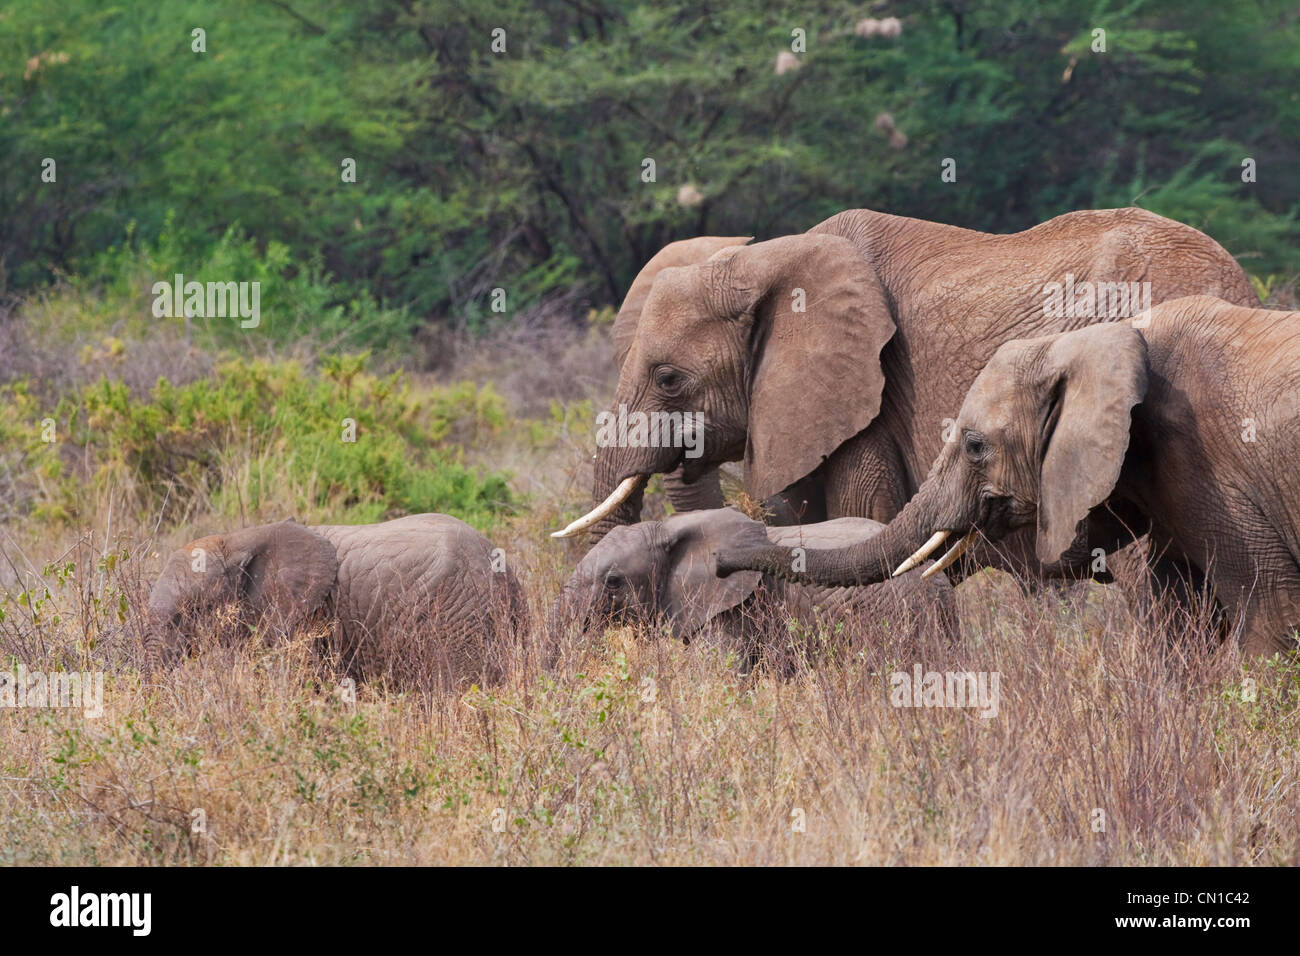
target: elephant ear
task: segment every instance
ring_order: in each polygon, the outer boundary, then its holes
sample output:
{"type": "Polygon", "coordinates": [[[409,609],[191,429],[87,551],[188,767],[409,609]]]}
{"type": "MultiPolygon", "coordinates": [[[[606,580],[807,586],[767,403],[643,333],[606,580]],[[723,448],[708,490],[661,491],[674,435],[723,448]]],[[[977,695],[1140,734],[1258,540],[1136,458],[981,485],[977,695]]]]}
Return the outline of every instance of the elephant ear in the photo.
{"type": "Polygon", "coordinates": [[[1144,338],[1128,322],[1093,326],[1054,337],[1045,348],[1043,367],[1047,376],[1042,386],[1043,434],[1041,457],[1036,551],[1044,563],[1056,562],[1074,541],[1080,520],[1110,495],[1118,481],[1130,439],[1131,409],[1141,401],[1147,389],[1147,350],[1144,338]]]}
{"type": "Polygon", "coordinates": [[[742,318],[752,320],[752,366],[745,470],[748,494],[762,501],[812,473],[836,448],[867,427],[879,413],[885,381],[879,355],[897,328],[885,292],[873,269],[848,239],[824,234],[806,234],[770,240],[746,247],[718,262],[715,268],[728,274],[718,287],[727,290],[726,299],[738,296],[742,318]]]}
{"type": "Polygon", "coordinates": [[[338,564],[335,549],[326,539],[292,520],[248,529],[225,536],[227,560],[241,567],[241,595],[259,615],[269,617],[272,622],[288,626],[301,622],[323,607],[337,580],[338,564]]]}
{"type": "Polygon", "coordinates": [[[693,265],[707,261],[717,253],[727,248],[745,246],[753,237],[722,237],[706,236],[672,242],[664,247],[650,259],[634,280],[619,310],[612,329],[616,368],[621,369],[633,344],[638,323],[655,278],[664,268],[693,265]]]}
{"type": "Polygon", "coordinates": [[[714,553],[722,547],[763,547],[769,544],[763,525],[732,509],[718,509],[673,516],[663,522],[660,529],[660,546],[667,550],[668,570],[660,584],[662,591],[660,603],[671,625],[675,637],[685,639],[702,629],[711,619],[739,605],[753,594],[761,580],[760,572],[742,571],[725,578],[717,577],[714,553]]]}

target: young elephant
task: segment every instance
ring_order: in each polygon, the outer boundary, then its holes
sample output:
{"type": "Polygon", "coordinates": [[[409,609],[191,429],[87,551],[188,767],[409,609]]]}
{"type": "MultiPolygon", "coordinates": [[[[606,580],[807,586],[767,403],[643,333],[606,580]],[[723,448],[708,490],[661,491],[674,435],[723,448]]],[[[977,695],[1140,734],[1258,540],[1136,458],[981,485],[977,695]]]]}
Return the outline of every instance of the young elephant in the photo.
{"type": "Polygon", "coordinates": [[[767,527],[735,510],[726,508],[677,514],[665,520],[615,527],[589,552],[576,569],[552,611],[561,623],[577,621],[585,628],[609,619],[651,622],[662,618],[674,636],[688,643],[709,639],[736,649],[746,670],[763,655],[773,656],[772,635],[786,638],[790,618],[804,626],[842,622],[851,639],[875,628],[893,626],[911,634],[937,629],[945,638],[955,637],[957,630],[952,587],[942,574],[923,582],[919,571],[873,588],[829,588],[788,584],[756,573],[739,573],[723,581],[716,576],[712,556],[717,547],[778,543],[786,554],[791,547],[824,548],[850,545],[878,533],[883,525],[866,518],[844,518],[805,526],[767,527]]]}
{"type": "Polygon", "coordinates": [[[956,439],[943,451],[914,498],[877,538],[850,548],[808,552],[805,572],[793,572],[786,549],[745,547],[718,554],[719,573],[754,568],[798,581],[838,585],[886,580],[895,568],[931,555],[950,537],[956,542],[937,566],[954,562],[977,533],[995,541],[1018,528],[1035,528],[1038,558],[1051,563],[1068,550],[1100,547],[1109,552],[1146,531],[1153,551],[1169,557],[1185,578],[1156,584],[1209,588],[1232,620],[1245,653],[1266,654],[1296,647],[1294,629],[1300,625],[1300,356],[1300,313],[1243,308],[1210,297],[1194,296],[1163,303],[1133,320],[1004,344],[976,379],[958,413],[956,439]]]}
{"type": "Polygon", "coordinates": [[[351,673],[363,676],[403,669],[402,657],[432,660],[434,668],[454,683],[489,677],[496,671],[496,633],[525,625],[526,611],[514,574],[493,558],[492,546],[484,536],[454,517],[440,514],[420,514],[371,525],[306,527],[291,520],[198,539],[171,554],[150,596],[150,657],[171,659],[187,646],[200,613],[232,602],[248,624],[288,630],[319,618],[333,619],[332,644],[351,673]],[[438,642],[427,654],[405,654],[414,638],[410,631],[425,632],[424,639],[438,642]]]}

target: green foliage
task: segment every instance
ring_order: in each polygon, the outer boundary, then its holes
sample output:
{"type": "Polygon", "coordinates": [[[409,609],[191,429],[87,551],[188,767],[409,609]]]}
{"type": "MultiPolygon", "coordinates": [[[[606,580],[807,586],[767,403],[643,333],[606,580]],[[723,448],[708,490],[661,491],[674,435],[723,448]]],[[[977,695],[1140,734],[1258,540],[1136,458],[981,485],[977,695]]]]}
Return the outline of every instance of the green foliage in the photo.
{"type": "Polygon", "coordinates": [[[490,0],[237,2],[217,5],[195,0],[105,6],[97,0],[67,0],[52,18],[41,4],[10,4],[0,19],[0,148],[0,288],[33,289],[57,275],[89,271],[141,298],[138,272],[157,280],[178,271],[204,279],[274,278],[268,335],[292,336],[314,327],[331,337],[367,323],[370,344],[405,335],[411,316],[489,328],[491,291],[502,287],[511,312],[557,292],[586,289],[596,304],[617,303],[636,269],[667,240],[700,233],[773,235],[801,230],[841,209],[861,206],[999,232],[1022,228],[1070,209],[1139,204],[1210,232],[1255,273],[1294,273],[1300,104],[1289,79],[1300,69],[1300,23],[1285,0],[1000,1],[976,5],[932,1],[870,5],[870,17],[900,17],[899,36],[859,36],[853,27],[869,8],[846,0],[655,0],[490,0]],[[797,68],[778,74],[773,66],[798,29],[807,37],[797,68]],[[46,156],[59,162],[57,183],[39,179],[46,156]],[[957,161],[957,182],[940,181],[943,158],[957,161]],[[206,53],[191,50],[193,27],[206,28],[206,53]],[[356,183],[340,178],[345,158],[356,159],[356,183]],[[1241,181],[1246,157],[1257,163],[1257,182],[1241,181]],[[505,29],[505,51],[491,49],[496,28],[505,29]],[[655,161],[654,181],[641,178],[647,158],[655,161]]]}
{"type": "Polygon", "coordinates": [[[69,293],[76,303],[75,327],[62,330],[69,337],[77,332],[121,328],[143,338],[163,323],[185,328],[190,338],[209,348],[259,352],[268,345],[287,344],[309,336],[326,348],[389,347],[408,341],[416,323],[407,310],[384,308],[363,289],[351,293],[325,272],[319,252],[304,263],[295,263],[287,246],[273,239],[264,249],[233,225],[199,256],[188,252],[171,212],[156,243],[138,239],[134,221],[128,225],[126,242],[108,248],[88,262],[86,273],[68,277],[69,293]],[[259,283],[259,314],[256,328],[243,328],[239,317],[182,316],[159,317],[153,309],[157,297],[151,292],[154,282],[174,283],[177,273],[186,281],[243,281],[259,283]]]}
{"type": "Polygon", "coordinates": [[[161,378],[145,399],[134,399],[124,383],[105,378],[58,405],[55,442],[42,441],[41,416],[25,384],[0,387],[0,443],[6,450],[4,464],[8,474],[30,476],[14,500],[30,502],[32,516],[57,521],[83,517],[98,493],[109,491],[154,515],[165,506],[173,518],[198,496],[206,496],[215,513],[238,517],[288,507],[297,515],[347,523],[375,521],[405,513],[448,512],[482,528],[513,503],[504,474],[481,474],[462,463],[453,436],[487,437],[505,426],[504,402],[490,389],[464,384],[417,393],[400,372],[382,378],[365,373],[365,355],[336,357],[316,376],[291,361],[227,362],[211,377],[178,387],[161,378]]]}

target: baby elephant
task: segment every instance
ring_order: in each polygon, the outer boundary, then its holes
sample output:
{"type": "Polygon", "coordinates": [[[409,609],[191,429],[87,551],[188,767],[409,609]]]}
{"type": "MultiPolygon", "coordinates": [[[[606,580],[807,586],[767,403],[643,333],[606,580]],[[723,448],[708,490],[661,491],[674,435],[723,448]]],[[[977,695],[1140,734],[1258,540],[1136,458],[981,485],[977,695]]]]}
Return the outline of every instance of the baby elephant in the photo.
{"type": "Polygon", "coordinates": [[[910,637],[936,630],[946,639],[956,637],[957,627],[952,586],[942,574],[922,581],[922,569],[873,587],[829,588],[789,584],[758,573],[742,573],[720,580],[715,573],[713,554],[717,548],[777,544],[785,548],[827,548],[848,546],[874,536],[883,525],[867,518],[844,518],[804,526],[767,527],[730,508],[679,513],[664,520],[614,527],[581,561],[551,612],[560,623],[580,623],[585,630],[609,620],[647,623],[662,619],[674,636],[688,643],[706,640],[736,650],[743,671],[765,656],[780,670],[789,672],[787,650],[805,654],[811,651],[797,636],[820,622],[833,632],[840,621],[850,642],[880,627],[898,628],[910,637]],[[797,646],[786,647],[793,633],[797,646]],[[791,619],[802,626],[791,629],[791,619]]]}
{"type": "Polygon", "coordinates": [[[443,684],[487,679],[499,673],[501,638],[526,625],[526,610],[517,581],[485,537],[453,516],[423,513],[376,524],[304,526],[291,520],[200,538],[172,553],[150,595],[149,657],[170,660],[189,645],[202,612],[233,603],[245,623],[286,630],[322,619],[332,622],[331,644],[350,673],[363,677],[385,673],[404,682],[426,680],[432,671],[443,684]]]}

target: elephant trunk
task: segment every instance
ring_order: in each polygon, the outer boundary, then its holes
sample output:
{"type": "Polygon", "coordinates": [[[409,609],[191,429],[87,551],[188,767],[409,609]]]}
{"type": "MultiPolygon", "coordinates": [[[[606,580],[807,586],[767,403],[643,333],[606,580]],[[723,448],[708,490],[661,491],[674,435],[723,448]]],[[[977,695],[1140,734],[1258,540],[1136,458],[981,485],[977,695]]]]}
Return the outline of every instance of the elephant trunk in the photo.
{"type": "Polygon", "coordinates": [[[777,546],[720,550],[716,558],[719,576],[725,576],[740,570],[756,570],[792,583],[840,587],[867,585],[889,580],[896,570],[914,555],[933,527],[933,511],[928,502],[929,496],[917,495],[878,535],[845,548],[806,551],[777,546]]]}
{"type": "Polygon", "coordinates": [[[144,619],[144,628],[141,638],[144,668],[146,672],[158,671],[174,662],[180,649],[182,638],[178,625],[176,607],[150,608],[144,619]]]}
{"type": "Polygon", "coordinates": [[[718,468],[711,468],[704,472],[693,482],[687,483],[683,476],[683,468],[679,467],[664,475],[663,481],[666,494],[673,506],[674,512],[685,512],[716,509],[726,506],[722,491],[718,468]]]}
{"type": "MultiPolygon", "coordinates": [[[[614,527],[639,522],[644,497],[645,479],[630,485],[627,479],[601,497],[607,482],[597,479],[594,499],[603,502],[590,513],[552,536],[567,537],[584,530],[590,530],[593,543],[597,542],[614,527]]],[[[675,512],[690,512],[725,507],[725,499],[722,492],[719,472],[716,468],[710,469],[693,482],[687,482],[682,474],[684,469],[680,466],[664,474],[665,490],[675,512]]]]}
{"type": "Polygon", "coordinates": [[[545,632],[550,639],[557,640],[583,611],[580,605],[578,590],[572,580],[565,584],[561,592],[551,603],[546,614],[545,632]]]}

